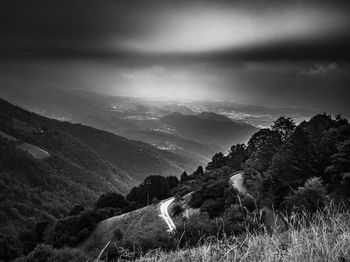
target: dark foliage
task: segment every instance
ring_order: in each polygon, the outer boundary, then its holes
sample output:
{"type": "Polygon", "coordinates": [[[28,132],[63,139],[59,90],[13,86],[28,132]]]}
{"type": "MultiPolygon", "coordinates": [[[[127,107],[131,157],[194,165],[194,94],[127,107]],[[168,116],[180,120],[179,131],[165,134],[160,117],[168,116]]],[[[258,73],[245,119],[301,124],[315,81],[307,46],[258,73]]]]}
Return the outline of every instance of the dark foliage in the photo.
{"type": "Polygon", "coordinates": [[[180,182],[183,183],[188,180],[188,175],[186,171],[184,171],[181,176],[180,178],[180,182]]]}
{"type": "Polygon", "coordinates": [[[275,121],[272,130],[268,129],[261,130],[252,136],[247,147],[249,156],[244,165],[244,183],[250,193],[262,203],[283,209],[292,209],[293,205],[284,205],[294,199],[294,206],[305,206],[314,211],[316,201],[325,201],[320,191],[314,191],[312,185],[316,183],[306,182],[312,177],[318,177],[322,180],[325,187],[325,193],[334,199],[341,201],[349,197],[349,190],[348,175],[350,171],[349,158],[350,152],[349,148],[350,126],[347,120],[338,115],[334,120],[330,115],[320,114],[296,126],[291,119],[282,117],[275,121]]]}
{"type": "Polygon", "coordinates": [[[229,183],[230,172],[229,168],[225,167],[223,168],[206,172],[205,177],[202,182],[200,186],[192,193],[189,205],[194,208],[200,208],[202,212],[207,212],[210,217],[216,217],[220,215],[225,209],[228,203],[232,203],[235,201],[236,191],[229,183]]]}
{"type": "Polygon", "coordinates": [[[160,200],[171,196],[170,191],[178,185],[179,181],[176,177],[164,177],[155,175],[147,177],[138,187],[132,188],[126,198],[129,202],[135,202],[138,207],[142,207],[147,205],[151,203],[152,199],[156,199],[160,200]]]}
{"type": "Polygon", "coordinates": [[[95,208],[99,209],[108,207],[117,208],[121,209],[122,210],[128,206],[128,203],[124,196],[120,194],[112,192],[111,192],[109,193],[108,193],[101,195],[95,204],[95,208]]]}
{"type": "Polygon", "coordinates": [[[296,126],[292,118],[280,117],[275,121],[271,128],[273,130],[279,132],[282,140],[285,141],[289,138],[294,131],[296,126]]]}
{"type": "Polygon", "coordinates": [[[235,171],[237,170],[241,170],[242,169],[242,165],[248,158],[248,153],[245,144],[238,144],[232,146],[229,153],[226,158],[226,165],[230,168],[235,171]]]}
{"type": "Polygon", "coordinates": [[[206,170],[213,170],[222,167],[226,165],[226,157],[221,152],[214,155],[211,162],[209,162],[206,168],[206,170]]]}
{"type": "Polygon", "coordinates": [[[77,251],[73,251],[66,249],[60,249],[60,250],[52,248],[53,247],[49,245],[45,245],[41,244],[42,245],[39,245],[31,252],[25,257],[20,258],[15,260],[15,262],[45,262],[49,261],[56,262],[66,261],[77,262],[83,262],[88,260],[88,257],[77,251]]]}

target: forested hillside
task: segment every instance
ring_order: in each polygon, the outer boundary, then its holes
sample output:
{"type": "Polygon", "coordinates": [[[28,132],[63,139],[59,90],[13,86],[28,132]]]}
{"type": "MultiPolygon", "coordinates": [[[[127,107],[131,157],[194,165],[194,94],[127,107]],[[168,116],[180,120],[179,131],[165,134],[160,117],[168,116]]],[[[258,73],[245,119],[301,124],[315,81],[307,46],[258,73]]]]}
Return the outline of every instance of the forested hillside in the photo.
{"type": "MultiPolygon", "coordinates": [[[[103,222],[111,231],[104,238],[100,232],[94,232],[105,240],[93,248],[104,246],[109,239],[117,244],[108,247],[108,251],[118,255],[118,248],[128,248],[134,258],[146,250],[155,248],[172,249],[202,244],[206,245],[207,237],[214,236],[220,241],[228,236],[239,236],[244,241],[245,237],[253,237],[257,234],[266,238],[278,221],[280,231],[290,228],[290,234],[296,234],[300,227],[307,232],[310,222],[316,219],[318,223],[331,219],[339,220],[342,216],[348,219],[348,213],[342,211],[350,207],[350,152],[349,148],[350,125],[346,119],[340,116],[334,118],[326,114],[319,114],[297,125],[290,118],[279,117],[270,128],[262,129],[252,135],[247,144],[237,144],[232,146],[229,154],[216,153],[205,168],[199,167],[191,174],[183,172],[179,181],[176,177],[149,176],[138,186],[133,188],[125,197],[114,192],[102,195],[94,205],[76,206],[68,215],[48,225],[37,224],[31,234],[36,236],[36,242],[26,242],[27,233],[20,238],[19,246],[24,245],[26,253],[38,243],[43,243],[50,246],[40,246],[28,255],[28,259],[45,250],[47,259],[66,254],[82,261],[86,258],[86,254],[75,254],[59,249],[66,245],[73,247],[78,245],[94,231],[98,222],[111,216],[115,218],[103,222]],[[119,226],[121,222],[130,229],[130,221],[134,221],[132,215],[137,213],[137,221],[143,221],[144,215],[154,223],[157,216],[156,206],[144,207],[171,196],[177,196],[169,211],[177,225],[177,230],[174,235],[162,235],[158,238],[154,237],[156,228],[148,227],[147,232],[142,231],[144,227],[132,227],[132,233],[119,226]],[[232,185],[231,178],[238,173],[243,174],[244,193],[232,185]],[[130,243],[129,236],[123,236],[127,231],[134,236],[143,235],[134,243],[130,243]],[[336,207],[335,213],[323,214],[325,207],[336,207]],[[302,223],[293,223],[293,217],[303,217],[302,223]],[[136,209],[135,213],[128,213],[127,219],[120,215],[136,209]],[[114,221],[112,225],[107,221],[114,221]]],[[[344,241],[337,231],[330,231],[334,236],[333,241],[344,241]]],[[[18,251],[13,238],[7,245],[18,251]]],[[[312,235],[306,233],[304,241],[311,241],[312,235]]],[[[340,251],[333,251],[339,255],[344,245],[339,242],[340,251]]],[[[343,223],[340,227],[347,231],[347,223],[343,223]]],[[[315,231],[321,230],[317,223],[315,231]]]]}
{"type": "Polygon", "coordinates": [[[0,200],[1,212],[0,240],[2,249],[7,251],[9,257],[21,251],[19,239],[26,238],[27,231],[32,231],[37,223],[41,221],[52,221],[66,216],[75,205],[89,206],[103,193],[111,191],[125,194],[135,185],[151,174],[160,174],[166,176],[174,174],[180,174],[182,170],[190,166],[186,159],[167,152],[164,152],[146,144],[126,139],[113,134],[78,124],[72,124],[49,119],[27,111],[0,100],[0,182],[1,196],[0,200]],[[8,247],[17,247],[13,250],[8,247]]]}

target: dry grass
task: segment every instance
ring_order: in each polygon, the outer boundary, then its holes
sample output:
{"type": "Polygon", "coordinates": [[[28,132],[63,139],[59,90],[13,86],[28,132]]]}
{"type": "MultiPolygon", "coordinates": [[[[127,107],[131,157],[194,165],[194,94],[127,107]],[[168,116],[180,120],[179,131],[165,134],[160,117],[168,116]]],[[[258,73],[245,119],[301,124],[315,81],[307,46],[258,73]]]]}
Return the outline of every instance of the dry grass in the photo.
{"type": "Polygon", "coordinates": [[[310,217],[305,214],[293,215],[287,221],[288,229],[282,232],[269,232],[265,230],[255,233],[247,232],[244,236],[238,237],[230,237],[222,239],[209,239],[202,245],[186,249],[180,249],[170,252],[166,252],[158,250],[154,250],[137,260],[140,262],[152,262],[185,261],[193,262],[206,261],[277,261],[281,262],[311,261],[319,262],[328,261],[335,261],[346,262],[350,261],[350,211],[341,211],[333,207],[329,207],[322,212],[319,212],[310,217]]]}
{"type": "Polygon", "coordinates": [[[153,239],[162,233],[166,234],[167,227],[165,222],[159,216],[159,204],[154,204],[130,212],[122,215],[109,218],[100,222],[90,237],[79,246],[78,249],[89,254],[98,253],[109,242],[114,243],[119,246],[121,241],[115,241],[114,230],[119,229],[123,235],[123,242],[136,243],[143,239],[153,239]]]}

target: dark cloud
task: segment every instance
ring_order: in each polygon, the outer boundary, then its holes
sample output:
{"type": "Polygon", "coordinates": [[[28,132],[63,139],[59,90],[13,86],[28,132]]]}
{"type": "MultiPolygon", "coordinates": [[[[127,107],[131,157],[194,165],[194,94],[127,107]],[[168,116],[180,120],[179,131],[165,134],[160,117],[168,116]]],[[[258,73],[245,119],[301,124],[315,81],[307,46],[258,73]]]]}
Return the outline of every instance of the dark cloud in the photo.
{"type": "Polygon", "coordinates": [[[350,77],[350,1],[329,0],[255,0],[247,1],[225,0],[130,0],[126,1],[118,0],[12,0],[0,2],[0,83],[2,90],[12,88],[35,88],[39,86],[53,86],[72,89],[77,88],[112,94],[135,95],[161,95],[180,98],[187,97],[227,99],[256,104],[311,107],[322,109],[337,108],[350,113],[348,102],[348,85],[350,77]]]}
{"type": "MultiPolygon", "coordinates": [[[[161,60],[173,59],[214,60],[226,61],[237,60],[306,60],[310,59],[331,60],[349,60],[350,30],[350,24],[335,23],[334,27],[330,26],[325,35],[317,35],[310,37],[306,34],[304,38],[285,37],[278,40],[279,29],[283,33],[284,28],[276,28],[276,38],[271,37],[265,41],[244,46],[244,42],[240,46],[229,48],[220,47],[208,50],[182,52],[175,52],[170,47],[168,53],[164,44],[163,52],[149,51],[145,46],[159,43],[162,48],[162,38],[167,38],[167,34],[171,35],[174,29],[171,24],[164,31],[161,26],[166,26],[169,13],[176,21],[172,24],[181,23],[184,17],[194,15],[204,8],[220,12],[233,9],[244,14],[250,14],[257,17],[262,16],[261,21],[268,21],[267,25],[274,25],[274,20],[279,12],[291,10],[298,12],[303,9],[314,10],[327,10],[316,17],[318,23],[322,26],[323,20],[328,24],[328,16],[332,16],[336,20],[338,15],[340,20],[350,14],[348,1],[298,1],[294,0],[280,1],[176,1],[163,0],[125,1],[97,1],[90,0],[80,1],[76,0],[66,1],[41,1],[37,0],[27,1],[13,1],[3,2],[0,11],[1,26],[0,53],[1,59],[82,58],[133,58],[138,57],[142,60],[150,58],[161,60]],[[162,34],[166,35],[159,40],[157,37],[162,34]],[[132,44],[139,44],[137,48],[132,48],[132,44]],[[156,38],[153,43],[152,37],[156,38]]],[[[247,27],[242,23],[242,30],[250,31],[248,16],[247,27]]],[[[280,18],[277,23],[284,18],[280,18]]]]}

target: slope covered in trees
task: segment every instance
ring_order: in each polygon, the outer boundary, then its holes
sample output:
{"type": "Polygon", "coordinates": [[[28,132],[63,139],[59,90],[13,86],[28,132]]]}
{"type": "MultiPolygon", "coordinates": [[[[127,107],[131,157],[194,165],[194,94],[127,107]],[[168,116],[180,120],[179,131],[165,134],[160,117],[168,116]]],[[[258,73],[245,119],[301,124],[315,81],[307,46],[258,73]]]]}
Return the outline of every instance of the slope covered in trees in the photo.
{"type": "Polygon", "coordinates": [[[5,250],[10,258],[25,251],[19,239],[29,231],[34,231],[37,223],[41,221],[53,221],[58,218],[63,218],[74,205],[79,204],[83,206],[91,205],[101,194],[110,191],[117,192],[125,194],[147,176],[152,174],[165,175],[178,174],[185,168],[191,165],[183,158],[170,153],[164,152],[146,144],[130,140],[83,125],[57,121],[34,114],[12,105],[0,99],[0,187],[1,191],[0,200],[0,216],[2,222],[0,226],[0,250],[5,250]],[[49,157],[41,159],[35,157],[19,147],[25,142],[49,153],[49,157]]]}
{"type": "MultiPolygon", "coordinates": [[[[173,207],[173,215],[180,219],[184,226],[177,229],[183,245],[196,244],[205,235],[227,236],[233,232],[237,235],[244,234],[248,231],[257,232],[265,228],[261,220],[266,218],[265,207],[273,207],[276,212],[287,214],[303,211],[301,215],[316,212],[330,201],[349,207],[350,191],[350,126],[347,120],[339,116],[334,118],[326,114],[319,114],[297,125],[289,118],[282,117],[276,120],[271,128],[258,130],[246,144],[237,144],[232,146],[228,154],[216,153],[204,169],[200,166],[192,174],[182,173],[180,181],[173,177],[152,176],[145,179],[138,187],[134,187],[126,197],[113,193],[102,195],[95,205],[87,209],[78,206],[73,209],[68,216],[48,226],[43,236],[42,242],[58,248],[66,244],[73,246],[88,236],[97,223],[105,218],[133,210],[173,195],[177,197],[177,208],[173,207]],[[244,185],[250,195],[238,192],[230,183],[230,177],[243,169],[244,185]],[[183,207],[179,204],[187,198],[186,206],[201,211],[189,218],[183,215],[183,207]],[[222,222],[225,227],[219,227],[218,221],[222,222]]],[[[116,232],[117,237],[122,238],[120,232],[116,232]]],[[[38,223],[38,233],[42,225],[38,223]]],[[[27,243],[24,235],[22,243],[27,243]]],[[[16,245],[13,241],[11,247],[16,245]]]]}

